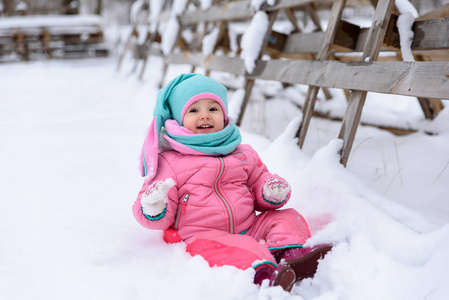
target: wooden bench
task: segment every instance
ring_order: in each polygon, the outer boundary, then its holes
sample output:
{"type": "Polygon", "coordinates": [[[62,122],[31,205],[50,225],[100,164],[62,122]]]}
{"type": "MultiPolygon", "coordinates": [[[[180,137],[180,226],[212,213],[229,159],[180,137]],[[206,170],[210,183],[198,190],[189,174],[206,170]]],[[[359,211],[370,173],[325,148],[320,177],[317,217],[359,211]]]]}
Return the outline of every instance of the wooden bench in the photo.
{"type": "Polygon", "coordinates": [[[108,48],[104,41],[103,31],[101,26],[100,17],[92,15],[88,16],[76,15],[51,15],[47,16],[26,16],[4,17],[0,18],[0,61],[22,60],[26,60],[42,58],[69,58],[98,57],[107,56],[109,52],[108,48]]]}

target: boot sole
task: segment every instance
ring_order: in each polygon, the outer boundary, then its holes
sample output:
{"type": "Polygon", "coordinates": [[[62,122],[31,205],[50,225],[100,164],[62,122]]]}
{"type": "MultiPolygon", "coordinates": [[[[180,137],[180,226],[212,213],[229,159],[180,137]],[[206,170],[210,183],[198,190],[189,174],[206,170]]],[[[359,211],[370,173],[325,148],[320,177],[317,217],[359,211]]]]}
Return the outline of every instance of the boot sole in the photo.
{"type": "Polygon", "coordinates": [[[330,244],[316,249],[308,254],[300,258],[291,260],[286,262],[294,271],[296,275],[296,281],[299,281],[303,279],[312,277],[315,275],[318,265],[318,261],[324,257],[332,248],[330,244]]]}
{"type": "Polygon", "coordinates": [[[286,291],[290,293],[296,281],[296,275],[293,269],[291,268],[286,268],[286,269],[276,276],[276,278],[273,283],[273,286],[280,286],[286,291]]]}

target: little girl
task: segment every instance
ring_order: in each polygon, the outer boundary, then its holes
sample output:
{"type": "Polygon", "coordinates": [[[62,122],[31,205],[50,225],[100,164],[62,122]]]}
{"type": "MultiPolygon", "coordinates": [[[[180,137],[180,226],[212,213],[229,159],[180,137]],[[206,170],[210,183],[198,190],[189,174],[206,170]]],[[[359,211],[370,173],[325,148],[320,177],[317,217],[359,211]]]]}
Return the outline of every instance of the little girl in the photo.
{"type": "Polygon", "coordinates": [[[143,146],[141,156],[141,172],[146,179],[133,207],[134,216],[142,226],[152,229],[164,230],[165,242],[185,241],[189,254],[202,256],[212,266],[231,265],[241,269],[255,268],[254,282],[258,284],[267,279],[270,285],[279,285],[289,292],[295,282],[314,275],[319,260],[332,248],[329,244],[306,248],[302,246],[310,236],[308,225],[302,216],[294,209],[278,210],[290,199],[290,186],[283,178],[269,172],[254,149],[247,145],[242,145],[239,129],[228,115],[227,92],[225,87],[208,77],[197,74],[182,74],[159,91],[151,125],[143,146]]]}

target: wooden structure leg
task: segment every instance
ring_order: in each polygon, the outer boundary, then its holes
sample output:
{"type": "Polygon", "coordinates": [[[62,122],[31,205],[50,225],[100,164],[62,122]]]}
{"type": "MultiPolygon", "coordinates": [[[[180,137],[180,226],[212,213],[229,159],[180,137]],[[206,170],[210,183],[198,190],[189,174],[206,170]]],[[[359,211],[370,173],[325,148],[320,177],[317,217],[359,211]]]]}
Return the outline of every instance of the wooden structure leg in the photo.
{"type": "MultiPolygon", "coordinates": [[[[351,93],[347,109],[343,121],[339,135],[339,139],[343,139],[344,143],[341,153],[341,163],[346,167],[360,120],[367,93],[368,92],[353,90],[351,93]]],[[[379,0],[378,2],[367,42],[365,46],[361,61],[373,61],[377,60],[379,53],[386,31],[394,5],[395,0],[379,0]]]]}
{"type": "Polygon", "coordinates": [[[151,33],[147,33],[147,36],[144,45],[146,45],[146,50],[143,54],[142,60],[143,60],[142,66],[140,71],[139,74],[139,80],[142,80],[144,75],[147,64],[148,61],[150,57],[151,45],[154,41],[156,39],[157,33],[157,24],[156,27],[155,31],[151,33]]]}
{"type": "Polygon", "coordinates": [[[130,46],[132,39],[137,39],[138,35],[138,33],[135,26],[133,28],[119,56],[116,69],[118,71],[120,71],[123,60],[127,50],[130,46]]]}
{"type": "MultiPolygon", "coordinates": [[[[346,0],[336,0],[333,4],[329,21],[327,29],[325,34],[325,38],[318,54],[317,60],[321,61],[327,59],[330,54],[330,50],[334,42],[339,23],[343,9],[346,3],[346,0]]],[[[313,115],[313,110],[315,105],[319,87],[309,86],[303,111],[303,119],[297,133],[299,147],[302,148],[312,115],[313,115]]]]}
{"type": "Polygon", "coordinates": [[[237,121],[236,119],[236,124],[237,126],[241,126],[242,121],[247,105],[248,104],[252,89],[254,85],[255,81],[254,79],[246,79],[245,82],[245,95],[241,106],[239,115],[237,121]]]}

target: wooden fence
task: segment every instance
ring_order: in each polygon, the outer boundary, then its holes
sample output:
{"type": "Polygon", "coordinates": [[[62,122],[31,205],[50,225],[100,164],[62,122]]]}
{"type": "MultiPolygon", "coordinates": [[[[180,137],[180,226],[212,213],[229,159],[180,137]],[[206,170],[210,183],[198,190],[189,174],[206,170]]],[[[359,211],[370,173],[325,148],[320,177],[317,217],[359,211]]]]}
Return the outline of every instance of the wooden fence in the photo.
{"type": "Polygon", "coordinates": [[[95,57],[102,57],[108,55],[109,50],[104,40],[103,31],[101,24],[101,17],[93,15],[88,16],[82,15],[58,15],[36,16],[28,16],[0,17],[0,62],[7,62],[21,60],[26,60],[44,58],[72,58],[95,57]]]}
{"type": "Polygon", "coordinates": [[[237,125],[241,123],[255,80],[272,80],[288,84],[301,84],[309,86],[303,110],[303,119],[297,133],[299,147],[303,147],[319,89],[338,88],[347,91],[348,104],[338,137],[345,142],[340,156],[342,164],[346,166],[360,120],[367,93],[374,92],[417,97],[426,119],[433,119],[443,107],[441,99],[449,99],[449,5],[416,19],[412,28],[414,36],[411,48],[415,61],[402,61],[399,32],[397,28],[398,14],[394,6],[395,0],[363,1],[329,0],[279,0],[272,6],[265,4],[257,11],[248,0],[234,1],[216,1],[206,10],[199,8],[186,10],[181,14],[175,15],[169,6],[164,8],[157,20],[153,20],[153,29],[176,18],[179,28],[176,42],[171,49],[162,51],[161,38],[157,30],[148,30],[144,37],[140,37],[143,43],[136,44],[140,34],[135,25],[119,59],[119,69],[126,51],[133,49],[136,62],[143,61],[139,74],[142,78],[149,56],[154,55],[163,57],[164,62],[162,82],[169,64],[190,64],[193,72],[197,66],[204,68],[206,72],[213,71],[228,72],[245,78],[245,95],[237,125]],[[259,10],[267,14],[269,23],[255,68],[251,73],[247,72],[243,61],[238,55],[240,50],[230,55],[230,39],[228,29],[229,22],[250,21],[259,10]],[[341,19],[344,8],[368,5],[375,7],[371,28],[362,28],[341,19]],[[218,28],[217,41],[211,54],[204,55],[201,46],[210,26],[218,28]],[[294,31],[288,35],[273,31],[272,27],[276,19],[282,12],[293,25],[294,31]],[[316,30],[308,33],[302,32],[295,14],[300,10],[314,22],[316,30]],[[322,30],[317,10],[327,10],[329,18],[326,30],[322,30]],[[191,28],[194,34],[188,43],[181,33],[184,28],[191,28]],[[266,54],[270,59],[261,59],[266,54]]]}

